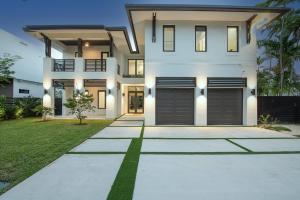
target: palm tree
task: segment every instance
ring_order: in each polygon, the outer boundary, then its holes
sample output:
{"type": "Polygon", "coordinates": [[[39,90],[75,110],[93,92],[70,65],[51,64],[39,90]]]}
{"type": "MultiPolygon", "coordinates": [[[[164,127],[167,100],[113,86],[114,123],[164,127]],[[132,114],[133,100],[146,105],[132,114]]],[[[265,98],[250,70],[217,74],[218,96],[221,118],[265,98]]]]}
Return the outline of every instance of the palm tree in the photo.
{"type": "MultiPolygon", "coordinates": [[[[295,48],[298,49],[300,37],[300,10],[291,10],[286,14],[281,17],[280,20],[276,20],[269,25],[266,29],[268,33],[267,41],[260,42],[259,46],[264,46],[266,51],[271,49],[272,52],[268,52],[270,55],[274,54],[276,59],[278,59],[279,63],[280,85],[280,95],[282,95],[283,91],[284,84],[285,72],[287,68],[290,73],[290,79],[292,79],[294,75],[294,65],[295,61],[299,59],[299,51],[297,51],[291,55],[289,54],[292,52],[286,52],[286,49],[291,49],[295,48]],[[275,48],[277,52],[273,52],[274,48],[275,48]],[[290,57],[286,58],[287,55],[290,55],[290,57]],[[268,45],[267,48],[263,45],[268,45]],[[294,44],[292,46],[290,42],[294,44]]],[[[267,0],[259,4],[256,6],[269,7],[285,7],[289,4],[294,2],[298,2],[300,0],[267,0]]]]}

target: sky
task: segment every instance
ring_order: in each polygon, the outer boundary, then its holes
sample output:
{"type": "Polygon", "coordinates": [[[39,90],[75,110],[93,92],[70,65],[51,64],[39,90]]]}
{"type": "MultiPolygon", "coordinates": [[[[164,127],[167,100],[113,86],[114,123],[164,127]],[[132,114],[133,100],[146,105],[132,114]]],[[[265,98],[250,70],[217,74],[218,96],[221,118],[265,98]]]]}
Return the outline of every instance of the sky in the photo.
{"type": "MultiPolygon", "coordinates": [[[[1,0],[0,19],[0,28],[5,30],[25,40],[38,46],[44,45],[41,42],[23,32],[22,28],[26,25],[47,25],[54,24],[52,25],[77,24],[99,24],[109,26],[127,26],[128,30],[131,35],[128,19],[124,5],[129,3],[136,4],[197,4],[224,5],[247,6],[252,6],[264,0],[182,0],[1,0]]],[[[300,74],[300,63],[297,63],[296,71],[300,74]]],[[[300,8],[300,3],[296,3],[292,7],[300,8]]]]}

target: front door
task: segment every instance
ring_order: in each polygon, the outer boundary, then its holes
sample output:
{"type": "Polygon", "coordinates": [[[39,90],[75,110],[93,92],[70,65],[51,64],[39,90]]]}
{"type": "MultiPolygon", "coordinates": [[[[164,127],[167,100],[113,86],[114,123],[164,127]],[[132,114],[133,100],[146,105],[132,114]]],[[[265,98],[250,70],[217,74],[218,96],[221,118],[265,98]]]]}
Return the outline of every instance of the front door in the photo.
{"type": "Polygon", "coordinates": [[[129,91],[128,94],[128,113],[133,113],[140,114],[144,112],[144,92],[142,91],[129,91]]]}

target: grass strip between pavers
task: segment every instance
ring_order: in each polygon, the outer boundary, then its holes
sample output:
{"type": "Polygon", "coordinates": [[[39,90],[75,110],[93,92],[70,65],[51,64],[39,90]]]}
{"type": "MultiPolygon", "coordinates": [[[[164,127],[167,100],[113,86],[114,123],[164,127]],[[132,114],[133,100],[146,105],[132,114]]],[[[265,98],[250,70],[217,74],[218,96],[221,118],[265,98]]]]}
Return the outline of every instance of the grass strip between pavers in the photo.
{"type": "Polygon", "coordinates": [[[102,152],[99,151],[95,152],[68,152],[65,154],[126,154],[126,152],[104,152],[106,151],[102,152]]]}
{"type": "Polygon", "coordinates": [[[251,152],[253,151],[237,143],[230,140],[231,139],[227,139],[225,140],[237,146],[242,149],[246,150],[247,152],[251,152]]]}
{"type": "Polygon", "coordinates": [[[143,124],[140,137],[132,139],[132,140],[120,168],[112,186],[109,194],[107,198],[107,200],[131,200],[133,196],[134,189],[137,171],[140,154],[142,144],[144,128],[143,124]]]}
{"type": "Polygon", "coordinates": [[[273,152],[141,152],[141,155],[249,155],[266,154],[300,154],[300,151],[275,151],[273,152]]]}
{"type": "Polygon", "coordinates": [[[174,137],[175,138],[168,137],[170,138],[166,137],[151,137],[143,138],[147,140],[147,139],[168,140],[216,140],[233,139],[240,139],[238,140],[243,139],[247,140],[256,139],[271,139],[269,140],[276,139],[274,140],[279,139],[300,139],[300,135],[299,137],[270,137],[266,138],[260,137],[244,138],[234,137],[225,137],[221,138],[223,137],[217,138],[218,137],[214,138],[187,138],[189,137],[184,138],[176,137],[178,138],[174,137]]]}

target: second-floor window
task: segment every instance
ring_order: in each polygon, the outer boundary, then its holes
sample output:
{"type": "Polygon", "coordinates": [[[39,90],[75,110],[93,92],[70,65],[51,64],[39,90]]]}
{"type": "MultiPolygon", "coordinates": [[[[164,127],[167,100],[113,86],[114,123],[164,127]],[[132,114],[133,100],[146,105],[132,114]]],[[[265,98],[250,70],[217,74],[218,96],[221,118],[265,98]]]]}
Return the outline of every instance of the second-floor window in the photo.
{"type": "Polygon", "coordinates": [[[166,52],[174,52],[175,50],[175,25],[164,25],[163,28],[163,51],[166,52]]]}
{"type": "Polygon", "coordinates": [[[238,26],[228,26],[227,29],[227,51],[230,52],[238,52],[239,50],[239,41],[238,43],[239,37],[239,33],[238,26]]]}
{"type": "Polygon", "coordinates": [[[206,26],[196,26],[195,29],[195,48],[196,52],[206,52],[207,46],[206,48],[207,44],[207,30],[206,26]]]}
{"type": "Polygon", "coordinates": [[[128,62],[128,75],[131,76],[144,76],[144,60],[140,59],[129,59],[128,62]]]}

